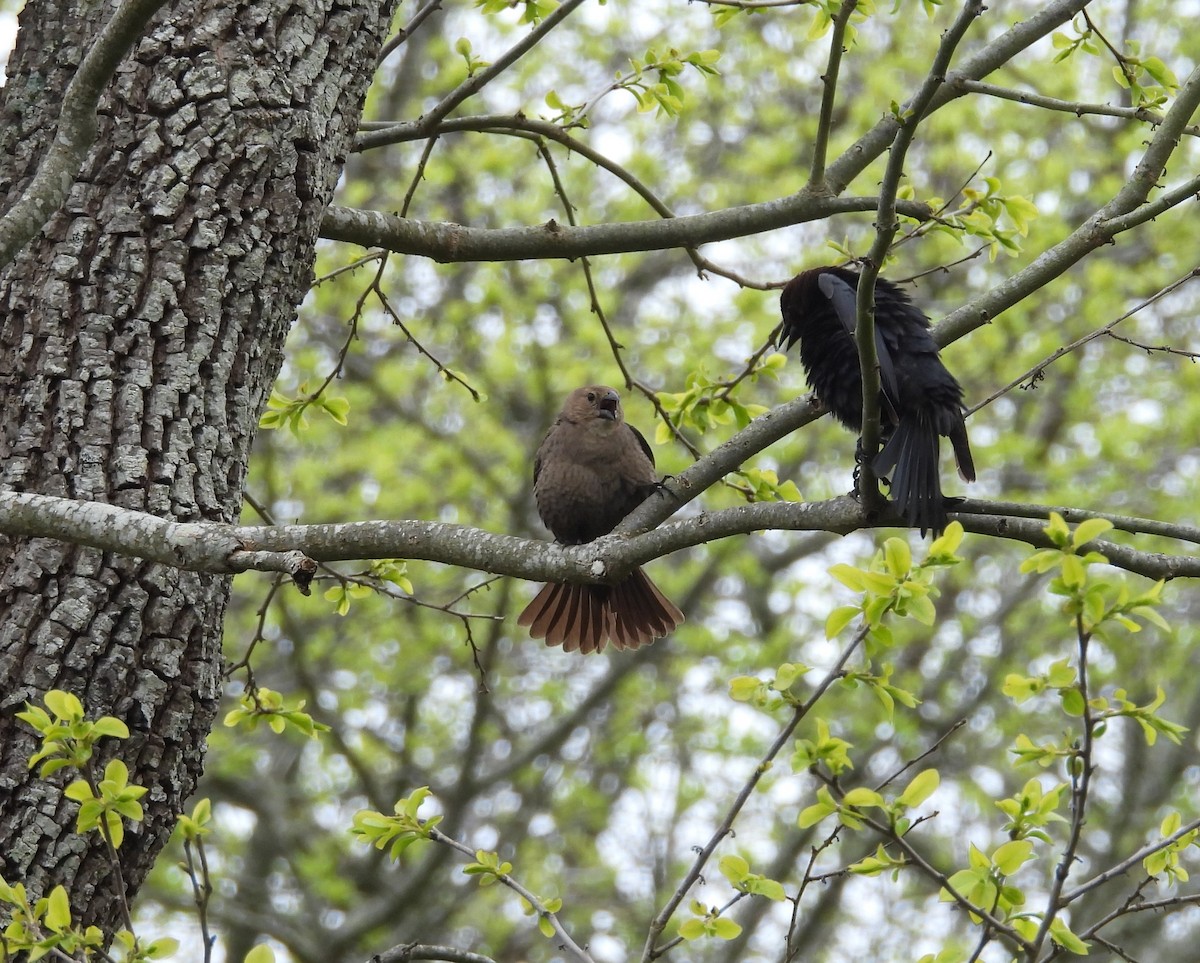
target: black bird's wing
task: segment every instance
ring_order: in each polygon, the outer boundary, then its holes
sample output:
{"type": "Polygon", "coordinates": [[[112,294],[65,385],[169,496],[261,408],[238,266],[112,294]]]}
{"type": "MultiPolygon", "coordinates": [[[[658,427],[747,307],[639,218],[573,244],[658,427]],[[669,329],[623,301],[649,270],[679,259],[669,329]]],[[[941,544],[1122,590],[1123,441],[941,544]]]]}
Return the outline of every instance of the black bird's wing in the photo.
{"type": "MultiPolygon", "coordinates": [[[[818,287],[830,302],[847,333],[853,338],[856,332],[857,310],[855,289],[839,276],[826,272],[818,277],[818,287]]],[[[873,331],[883,399],[888,418],[894,425],[898,420],[896,405],[899,400],[899,385],[892,357],[880,326],[877,322],[873,331]]]]}

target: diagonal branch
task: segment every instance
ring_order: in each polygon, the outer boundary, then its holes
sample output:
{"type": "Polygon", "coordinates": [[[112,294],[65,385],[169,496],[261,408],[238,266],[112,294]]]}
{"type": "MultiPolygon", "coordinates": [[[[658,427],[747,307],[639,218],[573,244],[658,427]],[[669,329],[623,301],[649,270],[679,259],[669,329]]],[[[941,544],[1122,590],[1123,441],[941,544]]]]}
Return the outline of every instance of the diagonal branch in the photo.
{"type": "Polygon", "coordinates": [[[163,4],[163,0],[125,0],[101,30],[66,89],[54,139],[33,178],[20,197],[0,220],[0,270],[10,264],[19,252],[42,228],[65,199],[96,136],[96,115],[99,99],[120,62],[142,36],[149,21],[163,4]]]}
{"type": "Polygon", "coordinates": [[[1038,256],[1029,266],[1012,275],[992,290],[968,302],[946,316],[934,331],[940,345],[949,344],[990,320],[1063,273],[1094,250],[1110,242],[1118,234],[1140,225],[1197,196],[1200,191],[1200,175],[1194,175],[1149,203],[1146,199],[1156,186],[1171,156],[1200,105],[1200,67],[1196,67],[1184,82],[1175,101],[1156,130],[1133,174],[1111,200],[1096,211],[1064,239],[1038,256]]]}
{"type": "Polygon", "coordinates": [[[665,948],[655,946],[658,939],[690,889],[700,877],[702,871],[718,845],[732,830],[733,823],[761,779],[770,769],[774,759],[787,744],[796,728],[833,684],[842,677],[845,664],[867,635],[869,627],[864,626],[845,647],[839,657],[804,703],[797,705],[790,720],[782,729],[737,795],[722,821],[704,847],[700,849],[693,864],[663,908],[652,921],[642,956],[643,963],[649,963],[663,954],[665,948]]]}
{"type": "Polygon", "coordinates": [[[428,134],[460,104],[472,96],[515,63],[580,6],[585,0],[566,0],[546,17],[521,40],[485,69],[476,72],[443,99],[416,123],[428,134]]]}

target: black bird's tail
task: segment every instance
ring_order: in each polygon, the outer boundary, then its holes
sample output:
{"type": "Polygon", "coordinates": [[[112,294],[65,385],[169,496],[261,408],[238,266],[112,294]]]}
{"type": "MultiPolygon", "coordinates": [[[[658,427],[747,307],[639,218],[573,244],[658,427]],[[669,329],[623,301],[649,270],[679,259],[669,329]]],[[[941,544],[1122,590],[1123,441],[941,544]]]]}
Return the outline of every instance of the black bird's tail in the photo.
{"type": "Polygon", "coordinates": [[[976,478],[976,473],[965,425],[960,418],[948,433],[954,453],[959,475],[965,482],[974,482],[976,478]]]}
{"type": "MultiPolygon", "coordinates": [[[[872,465],[877,475],[890,476],[892,497],[901,515],[910,526],[919,528],[922,536],[930,530],[936,538],[943,531],[948,521],[940,486],[939,469],[939,435],[935,427],[922,414],[910,414],[902,419],[872,465]]],[[[956,454],[960,459],[960,470],[969,470],[973,478],[974,471],[968,447],[963,458],[956,445],[956,454]]]]}

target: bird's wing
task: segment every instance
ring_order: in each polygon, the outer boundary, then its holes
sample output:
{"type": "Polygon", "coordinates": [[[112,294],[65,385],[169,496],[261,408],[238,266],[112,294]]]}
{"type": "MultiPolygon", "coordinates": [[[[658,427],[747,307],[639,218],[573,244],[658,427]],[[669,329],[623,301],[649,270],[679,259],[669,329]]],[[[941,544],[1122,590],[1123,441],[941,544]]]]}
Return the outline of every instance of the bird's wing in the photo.
{"type": "Polygon", "coordinates": [[[648,442],[639,430],[633,426],[626,423],[626,425],[633,434],[650,462],[651,466],[655,466],[655,460],[653,452],[648,442]]]}
{"type": "MultiPolygon", "coordinates": [[[[822,293],[827,297],[847,333],[854,337],[857,318],[856,291],[842,277],[826,272],[819,276],[818,285],[822,293]]],[[[896,403],[899,398],[899,386],[891,354],[876,318],[874,337],[882,391],[887,409],[892,421],[896,422],[896,403]]]]}

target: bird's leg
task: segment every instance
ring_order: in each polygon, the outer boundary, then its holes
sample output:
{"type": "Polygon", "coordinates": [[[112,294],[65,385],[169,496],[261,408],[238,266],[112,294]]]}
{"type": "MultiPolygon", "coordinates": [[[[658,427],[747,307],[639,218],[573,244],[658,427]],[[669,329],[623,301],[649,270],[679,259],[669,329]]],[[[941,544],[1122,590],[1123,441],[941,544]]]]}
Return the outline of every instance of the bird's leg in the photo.
{"type": "MultiPolygon", "coordinates": [[[[855,484],[855,490],[850,493],[857,497],[858,485],[860,475],[864,460],[861,436],[856,440],[855,457],[855,466],[853,474],[853,480],[855,484]]],[[[891,486],[891,482],[889,478],[881,475],[876,478],[881,483],[891,486]]]]}
{"type": "Polygon", "coordinates": [[[678,502],[682,503],[682,499],[679,495],[666,485],[667,480],[673,481],[675,476],[671,475],[664,475],[662,479],[656,482],[653,486],[653,490],[659,494],[669,496],[678,502]]]}

